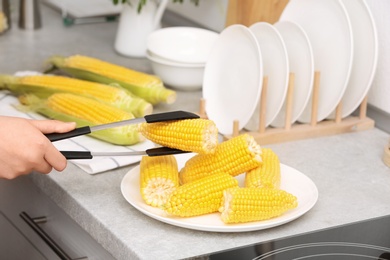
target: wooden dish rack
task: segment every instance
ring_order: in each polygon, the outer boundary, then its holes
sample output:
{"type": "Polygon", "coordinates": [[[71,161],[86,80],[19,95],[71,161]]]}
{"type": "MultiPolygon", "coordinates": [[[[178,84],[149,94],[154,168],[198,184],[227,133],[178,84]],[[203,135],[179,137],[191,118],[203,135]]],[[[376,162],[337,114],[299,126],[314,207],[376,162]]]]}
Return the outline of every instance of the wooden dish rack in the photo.
{"type": "MultiPolygon", "coordinates": [[[[312,93],[311,114],[311,122],[306,124],[300,123],[291,124],[291,119],[293,100],[295,73],[290,73],[286,98],[285,126],[280,128],[265,127],[266,103],[266,96],[268,85],[268,77],[264,76],[260,99],[259,124],[258,131],[249,131],[243,130],[239,131],[239,124],[237,119],[232,122],[232,135],[225,135],[224,139],[229,139],[242,133],[248,133],[253,136],[258,143],[262,145],[266,144],[279,143],[291,141],[338,134],[365,130],[372,129],[375,125],[374,121],[366,116],[367,108],[367,95],[363,100],[359,108],[359,112],[358,116],[349,116],[345,118],[341,117],[342,106],[342,102],[339,103],[335,111],[335,118],[331,120],[324,120],[317,123],[317,117],[320,83],[320,71],[315,71],[314,76],[312,93]]],[[[206,100],[201,99],[199,113],[200,117],[207,118],[205,107],[206,100]]]]}

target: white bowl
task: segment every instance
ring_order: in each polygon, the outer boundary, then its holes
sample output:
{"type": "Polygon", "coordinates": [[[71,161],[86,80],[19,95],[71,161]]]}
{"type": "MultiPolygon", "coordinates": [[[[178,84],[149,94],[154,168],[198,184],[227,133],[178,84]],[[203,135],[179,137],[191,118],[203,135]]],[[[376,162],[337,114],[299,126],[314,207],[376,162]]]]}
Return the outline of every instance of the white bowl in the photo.
{"type": "Polygon", "coordinates": [[[192,67],[206,66],[206,62],[185,62],[172,60],[161,56],[154,53],[148,49],[147,52],[149,57],[154,59],[157,61],[165,63],[163,62],[165,62],[179,66],[189,67],[194,66],[192,67]]]}
{"type": "Polygon", "coordinates": [[[194,27],[168,27],[166,28],[160,29],[153,32],[148,36],[147,43],[147,48],[150,52],[150,55],[157,58],[162,58],[173,62],[190,63],[202,64],[206,62],[212,47],[219,35],[218,33],[208,30],[194,27]]]}
{"type": "Polygon", "coordinates": [[[169,61],[151,56],[149,52],[147,52],[146,56],[148,60],[150,60],[151,64],[154,74],[161,78],[161,79],[166,85],[179,90],[189,91],[198,90],[202,88],[203,79],[205,64],[190,64],[174,62],[169,61]]]}
{"type": "Polygon", "coordinates": [[[170,59],[164,57],[154,53],[152,51],[148,50],[147,49],[148,54],[150,57],[155,59],[161,62],[176,63],[174,64],[183,65],[188,65],[201,66],[205,66],[206,63],[204,62],[183,62],[170,59]]]}

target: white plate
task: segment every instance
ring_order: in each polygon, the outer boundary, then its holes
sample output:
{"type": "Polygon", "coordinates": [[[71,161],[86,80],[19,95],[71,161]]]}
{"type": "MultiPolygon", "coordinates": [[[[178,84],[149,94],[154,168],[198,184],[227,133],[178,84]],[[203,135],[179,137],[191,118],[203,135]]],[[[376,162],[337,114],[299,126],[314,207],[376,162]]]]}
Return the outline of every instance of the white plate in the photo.
{"type": "MultiPolygon", "coordinates": [[[[287,21],[280,21],[274,24],[275,28],[278,30],[282,37],[286,47],[289,63],[289,71],[295,75],[294,83],[292,108],[291,113],[291,119],[290,123],[292,124],[299,118],[307,104],[311,95],[314,75],[314,64],[312,48],[307,35],[301,26],[293,22],[287,21]]],[[[274,120],[271,125],[275,127],[284,127],[286,118],[286,101],[285,101],[280,111],[274,120]]]]}
{"type": "MultiPolygon", "coordinates": [[[[345,91],[351,71],[353,56],[353,46],[351,25],[345,8],[340,0],[290,0],[280,17],[281,21],[287,20],[295,22],[302,26],[309,38],[313,49],[314,61],[315,70],[320,72],[320,82],[317,121],[321,121],[331,114],[340,101],[345,91]]],[[[305,123],[311,122],[311,97],[309,102],[298,120],[305,123]]]]}
{"type": "Polygon", "coordinates": [[[253,33],[246,27],[242,25],[233,25],[224,29],[220,34],[212,49],[208,60],[205,67],[203,86],[203,97],[206,101],[205,108],[208,118],[214,121],[218,128],[219,132],[225,135],[230,135],[233,131],[233,121],[238,119],[240,131],[246,125],[253,113],[258,102],[261,90],[263,74],[262,60],[259,46],[253,33]]]}
{"type": "MultiPolygon", "coordinates": [[[[121,192],[125,199],[135,208],[146,215],[162,222],[181,227],[190,229],[215,232],[240,232],[258,230],[269,228],[287,223],[301,216],[310,210],[315,204],[318,198],[318,191],[316,185],[304,174],[288,166],[282,164],[281,169],[282,177],[281,188],[295,195],[298,199],[298,207],[285,213],[282,216],[268,220],[239,224],[224,224],[220,218],[220,213],[209,214],[201,216],[185,218],[168,216],[164,211],[145,204],[140,194],[139,181],[139,166],[135,167],[125,175],[121,183],[121,192]]],[[[191,154],[176,155],[179,169],[184,166],[186,160],[192,156],[191,154]]],[[[237,178],[242,186],[244,176],[240,174],[237,178]]]]}
{"type": "MultiPolygon", "coordinates": [[[[353,34],[354,52],[354,56],[351,74],[346,90],[342,99],[342,117],[347,117],[360,105],[370,88],[375,74],[378,57],[378,44],[377,33],[374,19],[369,8],[364,0],[342,0],[346,8],[350,18],[353,34]]],[[[334,113],[330,116],[334,118],[334,113]]]]}
{"type": "MultiPolygon", "coordinates": [[[[248,28],[254,33],[259,44],[263,59],[264,75],[268,77],[268,83],[266,101],[265,126],[266,128],[273,121],[281,109],[285,99],[287,91],[289,74],[287,50],[280,34],[271,24],[264,22],[257,22],[248,28]]],[[[259,128],[259,120],[261,101],[259,101],[255,110],[250,120],[246,125],[245,128],[252,131],[257,131],[259,128]]]]}

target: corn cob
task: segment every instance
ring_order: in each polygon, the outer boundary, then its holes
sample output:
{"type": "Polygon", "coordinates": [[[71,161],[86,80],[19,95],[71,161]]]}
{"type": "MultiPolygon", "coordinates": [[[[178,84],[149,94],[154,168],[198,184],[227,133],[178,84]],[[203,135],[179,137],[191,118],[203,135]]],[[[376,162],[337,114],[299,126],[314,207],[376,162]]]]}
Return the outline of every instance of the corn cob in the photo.
{"type": "Polygon", "coordinates": [[[279,216],[289,210],[297,207],[298,203],[297,198],[293,195],[283,190],[267,188],[246,188],[237,187],[224,190],[220,211],[221,213],[221,218],[224,223],[238,223],[256,221],[265,220],[279,216]]]}
{"type": "Polygon", "coordinates": [[[224,172],[234,176],[238,175],[261,165],[261,149],[252,136],[247,134],[243,134],[218,144],[213,154],[198,154],[188,160],[180,172],[180,177],[181,183],[186,183],[191,182],[200,178],[220,172],[224,172]]]}
{"type": "MultiPolygon", "coordinates": [[[[57,119],[63,121],[71,121],[76,122],[78,127],[98,125],[112,122],[130,119],[135,117],[130,113],[115,107],[108,105],[87,97],[66,93],[56,93],[44,100],[32,95],[26,95],[19,98],[20,102],[28,106],[28,108],[50,118],[57,119]]],[[[93,132],[89,136],[115,144],[122,145],[132,145],[145,139],[138,133],[136,124],[93,132]]]]}
{"type": "Polygon", "coordinates": [[[199,153],[213,153],[218,143],[218,129],[213,121],[205,119],[188,119],[186,120],[182,120],[154,123],[143,123],[139,125],[139,132],[143,134],[144,137],[158,144],[172,148],[199,153]]]}
{"type": "Polygon", "coordinates": [[[52,57],[47,61],[52,64],[52,65],[77,78],[103,83],[108,84],[118,84],[132,92],[134,94],[144,99],[152,104],[163,102],[170,104],[176,100],[176,92],[172,90],[165,88],[160,78],[156,76],[144,73],[97,59],[90,57],[78,55],[72,55],[74,56],[64,57],[56,56],[52,57]]]}
{"type": "Polygon", "coordinates": [[[262,188],[260,187],[275,188],[279,188],[281,179],[280,162],[278,156],[269,148],[262,148],[262,165],[247,172],[245,176],[245,187],[255,187],[262,188]]]}
{"type": "Polygon", "coordinates": [[[176,159],[173,155],[169,155],[165,156],[157,156],[155,157],[143,156],[140,163],[140,188],[142,197],[145,202],[149,205],[156,207],[160,207],[167,202],[169,196],[179,185],[178,171],[178,167],[176,159]]]}
{"type": "Polygon", "coordinates": [[[137,117],[142,117],[148,114],[151,114],[153,109],[152,105],[144,100],[132,94],[124,89],[112,86],[62,76],[46,75],[39,75],[18,77],[7,75],[0,75],[0,89],[5,88],[16,94],[24,94],[28,93],[33,94],[41,98],[46,98],[52,94],[61,92],[77,94],[91,97],[106,103],[128,111],[132,113],[137,117]]]}
{"type": "Polygon", "coordinates": [[[227,173],[217,173],[215,174],[198,180],[191,183],[185,184],[176,189],[171,195],[168,201],[164,207],[165,211],[173,215],[183,217],[188,217],[217,212],[221,204],[223,192],[225,189],[238,186],[238,181],[227,173]]]}

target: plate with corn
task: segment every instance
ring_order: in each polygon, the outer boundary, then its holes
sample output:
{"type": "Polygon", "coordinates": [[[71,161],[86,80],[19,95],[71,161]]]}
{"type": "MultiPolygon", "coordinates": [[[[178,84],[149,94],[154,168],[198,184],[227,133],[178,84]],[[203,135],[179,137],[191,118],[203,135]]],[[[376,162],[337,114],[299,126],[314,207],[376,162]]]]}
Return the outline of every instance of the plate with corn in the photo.
{"type": "Polygon", "coordinates": [[[192,153],[152,157],[144,156],[139,165],[130,170],[124,177],[121,183],[121,192],[130,205],[146,215],[162,222],[189,229],[216,232],[241,232],[265,229],[284,224],[298,218],[310,210],[315,204],[318,198],[318,191],[316,185],[306,175],[291,167],[280,163],[278,156],[269,148],[261,148],[250,135],[243,134],[226,141],[217,144],[214,151],[209,153],[192,153]]]}

